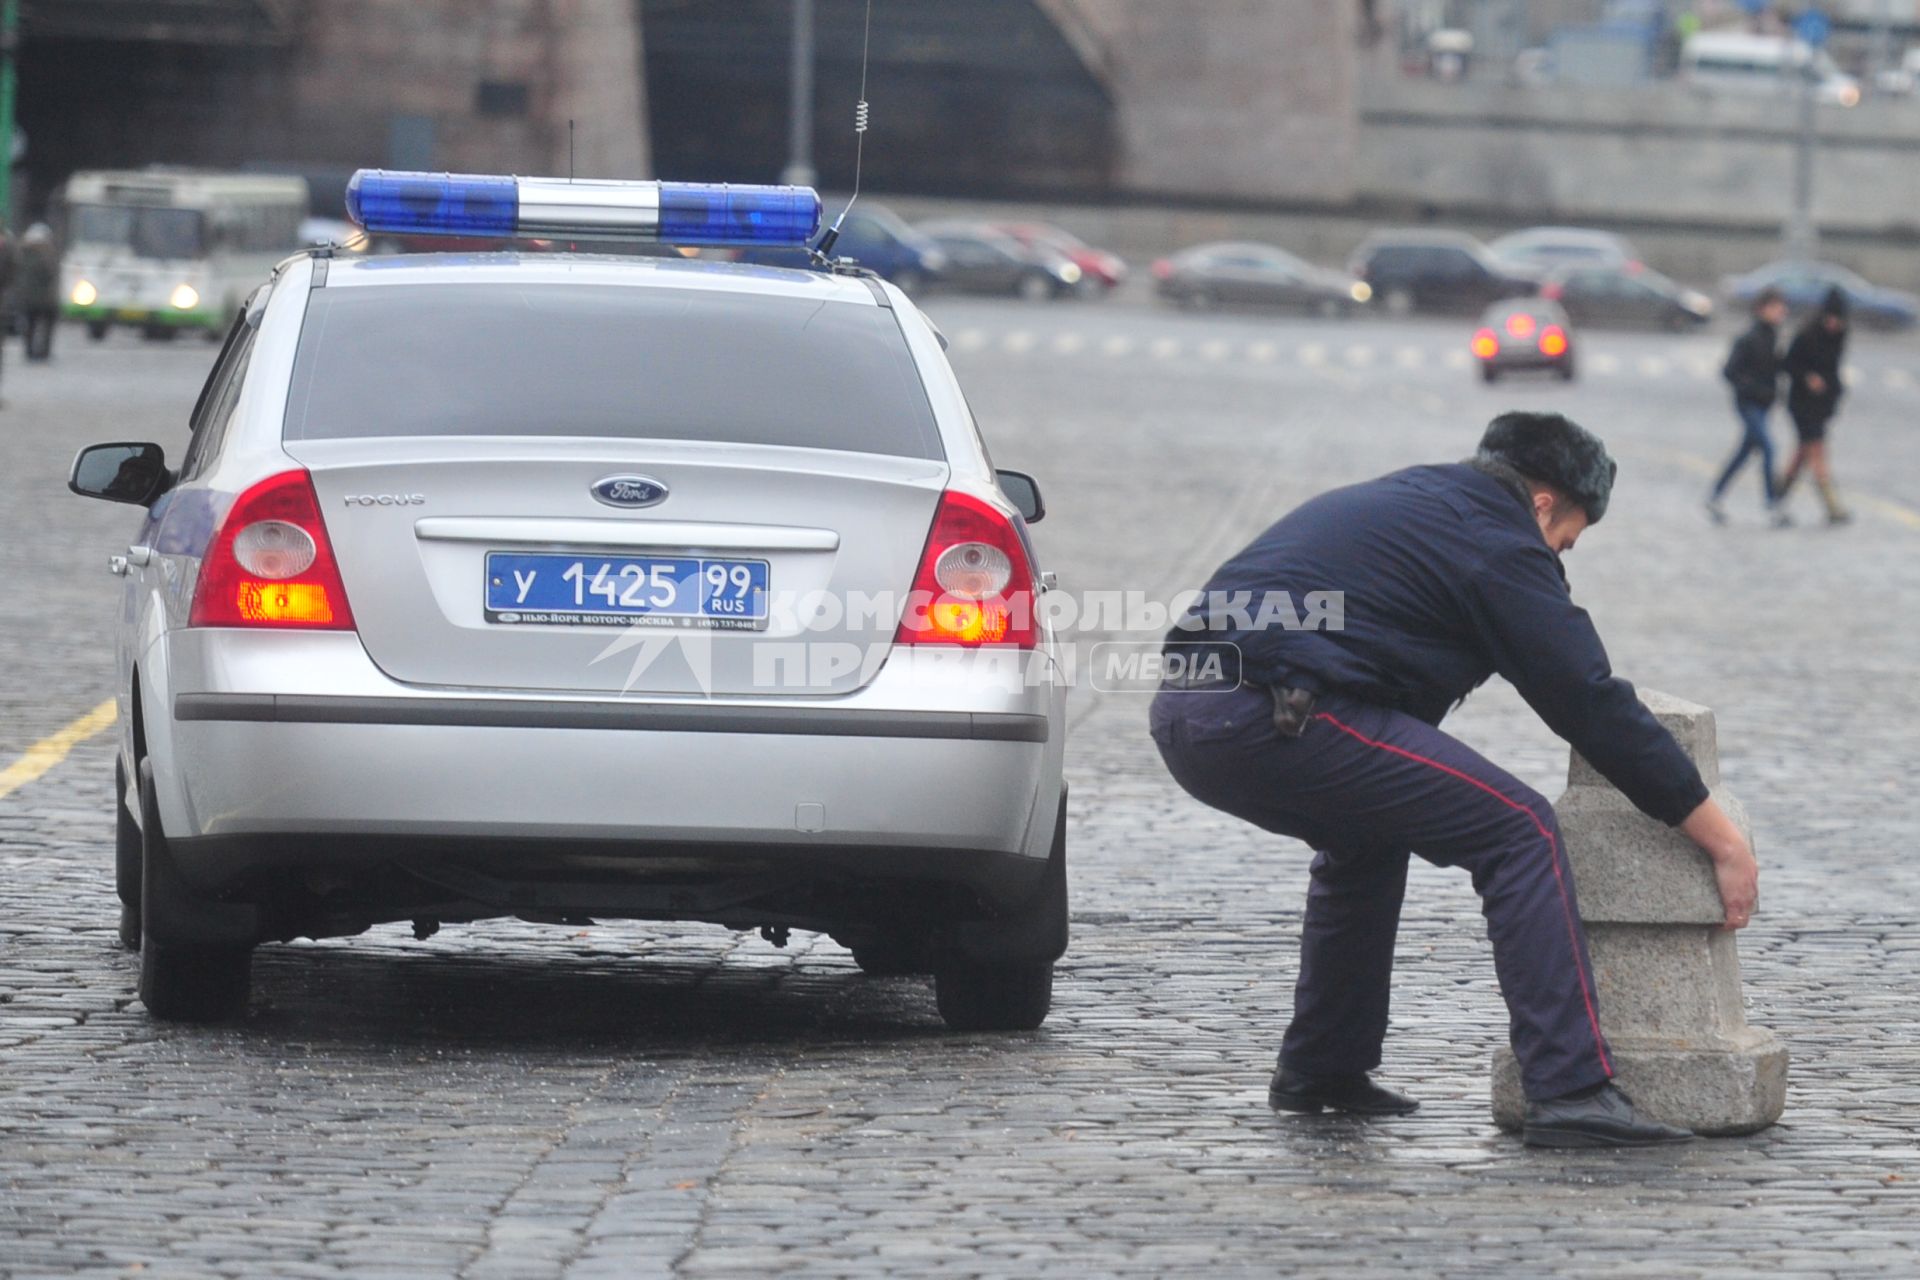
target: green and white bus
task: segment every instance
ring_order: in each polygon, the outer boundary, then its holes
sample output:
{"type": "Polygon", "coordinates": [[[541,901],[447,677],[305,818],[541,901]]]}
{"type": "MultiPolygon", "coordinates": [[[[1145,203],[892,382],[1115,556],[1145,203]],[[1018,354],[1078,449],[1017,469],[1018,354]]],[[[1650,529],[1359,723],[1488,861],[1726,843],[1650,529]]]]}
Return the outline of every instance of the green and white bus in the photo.
{"type": "Polygon", "coordinates": [[[59,204],[66,246],[61,279],[64,315],[85,323],[96,340],[118,325],[133,327],[156,339],[194,328],[217,341],[248,295],[280,259],[299,247],[299,226],[308,209],[308,186],[302,178],[155,167],[139,170],[78,172],[66,182],[59,204]]]}

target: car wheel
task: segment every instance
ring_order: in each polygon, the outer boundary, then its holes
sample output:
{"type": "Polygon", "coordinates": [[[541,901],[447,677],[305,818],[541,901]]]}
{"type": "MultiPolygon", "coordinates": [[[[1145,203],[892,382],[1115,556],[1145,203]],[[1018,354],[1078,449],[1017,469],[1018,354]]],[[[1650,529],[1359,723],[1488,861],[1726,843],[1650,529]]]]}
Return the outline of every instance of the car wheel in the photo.
{"type": "Polygon", "coordinates": [[[90,339],[97,342],[103,340],[107,337],[111,327],[109,323],[104,321],[89,321],[86,325],[86,330],[90,339]]]}
{"type": "Polygon", "coordinates": [[[1050,300],[1054,296],[1055,288],[1052,278],[1044,273],[1035,271],[1021,277],[1017,291],[1020,298],[1029,302],[1042,302],[1050,300]]]}
{"type": "Polygon", "coordinates": [[[1203,288],[1194,288],[1180,296],[1179,302],[1183,308],[1192,311],[1206,311],[1214,309],[1217,305],[1217,298],[1210,290],[1203,288]]]}
{"type": "Polygon", "coordinates": [[[1348,314],[1348,308],[1339,300],[1332,298],[1324,298],[1317,301],[1313,306],[1314,313],[1322,319],[1331,320],[1344,317],[1348,314]]]}
{"type": "Polygon", "coordinates": [[[1011,966],[954,965],[941,967],[934,976],[937,1007],[948,1028],[957,1031],[1008,1031],[1031,1030],[1040,1026],[1050,1011],[1053,971],[1052,962],[1011,966]]]}
{"type": "Polygon", "coordinates": [[[141,915],[142,833],[126,803],[127,789],[123,762],[116,757],[115,769],[116,831],[115,862],[116,891],[120,904],[119,938],[125,949],[138,952],[141,948],[141,915]]]}
{"type": "Polygon", "coordinates": [[[170,880],[173,874],[160,821],[150,763],[140,762],[140,793],[142,836],[142,943],[138,995],[152,1017],[166,1021],[209,1022],[234,1018],[245,1011],[250,985],[251,945],[235,943],[204,944],[155,938],[155,901],[184,896],[190,890],[170,880]]]}
{"type": "Polygon", "coordinates": [[[1401,317],[1411,314],[1414,309],[1414,295],[1406,288],[1395,288],[1387,291],[1383,299],[1383,304],[1390,315],[1401,317]]]}
{"type": "Polygon", "coordinates": [[[896,273],[891,280],[895,287],[910,298],[918,297],[926,288],[927,278],[921,271],[909,268],[896,273]]]}
{"type": "Polygon", "coordinates": [[[178,329],[174,327],[165,325],[153,325],[146,327],[143,331],[143,339],[152,342],[172,342],[178,335],[178,329]]]}
{"type": "Polygon", "coordinates": [[[1500,375],[1500,371],[1490,363],[1483,363],[1480,368],[1481,376],[1484,383],[1491,384],[1496,383],[1500,375]]]}
{"type": "Polygon", "coordinates": [[[1689,331],[1695,323],[1695,319],[1690,313],[1682,311],[1670,311],[1665,315],[1663,323],[1665,330],[1674,333],[1681,333],[1689,331]]]}
{"type": "Polygon", "coordinates": [[[1556,367],[1556,371],[1561,380],[1565,382],[1573,382],[1577,375],[1577,368],[1575,363],[1570,359],[1561,363],[1556,367]]]}

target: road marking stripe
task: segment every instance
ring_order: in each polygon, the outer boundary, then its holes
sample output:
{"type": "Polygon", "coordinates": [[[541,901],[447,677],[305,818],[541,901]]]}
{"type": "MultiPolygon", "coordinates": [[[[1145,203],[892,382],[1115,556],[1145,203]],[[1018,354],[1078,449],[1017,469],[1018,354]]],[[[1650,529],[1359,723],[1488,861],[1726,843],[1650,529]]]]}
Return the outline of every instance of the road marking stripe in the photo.
{"type": "Polygon", "coordinates": [[[1355,344],[1348,347],[1345,352],[1345,357],[1348,364],[1357,367],[1368,367],[1373,363],[1374,351],[1370,346],[1363,344],[1355,344]]]}
{"type": "Polygon", "coordinates": [[[1257,363],[1270,363],[1277,357],[1279,349],[1277,345],[1270,341],[1263,340],[1253,343],[1248,349],[1248,356],[1257,363]]]}
{"type": "Polygon", "coordinates": [[[1315,342],[1306,344],[1299,349],[1298,356],[1303,363],[1310,365],[1320,365],[1326,362],[1328,355],[1328,348],[1323,344],[1315,342]]]}
{"type": "Polygon", "coordinates": [[[969,328],[961,331],[955,335],[954,342],[957,347],[964,351],[975,351],[985,347],[988,341],[988,335],[982,330],[975,328],[969,328]]]}
{"type": "Polygon", "coordinates": [[[1216,361],[1224,360],[1229,354],[1232,348],[1226,341],[1214,339],[1202,343],[1198,349],[1198,353],[1203,360],[1216,361]]]}
{"type": "Polygon", "coordinates": [[[1170,359],[1178,355],[1181,350],[1181,343],[1173,338],[1162,337],[1154,340],[1149,349],[1151,355],[1158,359],[1170,359]]]}
{"type": "Polygon", "coordinates": [[[1650,377],[1657,377],[1662,376],[1668,372],[1669,364],[1664,358],[1649,356],[1641,358],[1638,362],[1638,369],[1644,375],[1650,377]]]}
{"type": "Polygon", "coordinates": [[[54,733],[29,747],[22,756],[0,772],[0,799],[33,782],[64,761],[74,747],[110,727],[116,720],[116,702],[110,698],[54,733]]]}
{"type": "Polygon", "coordinates": [[[1589,363],[1593,372],[1603,374],[1611,374],[1618,373],[1621,368],[1621,362],[1618,356],[1606,353],[1602,353],[1591,357],[1589,363]]]}
{"type": "Polygon", "coordinates": [[[1134,341],[1130,338],[1120,335],[1115,335],[1104,340],[1101,349],[1103,354],[1110,357],[1120,357],[1129,354],[1134,348],[1134,341]]]}
{"type": "Polygon", "coordinates": [[[1400,367],[1408,369],[1416,369],[1422,367],[1425,361],[1425,353],[1421,348],[1410,346],[1399,348],[1396,353],[1396,362],[1400,367]]]}
{"type": "Polygon", "coordinates": [[[1450,348],[1443,357],[1443,364],[1447,367],[1453,369],[1465,369],[1471,364],[1471,357],[1468,352],[1450,348]]]}
{"type": "Polygon", "coordinates": [[[1069,332],[1060,334],[1054,341],[1053,349],[1058,355],[1072,355],[1083,349],[1085,345],[1085,338],[1078,333],[1069,332]]]}
{"type": "Polygon", "coordinates": [[[1007,333],[1003,338],[1002,343],[1003,349],[1012,354],[1023,354],[1032,349],[1036,340],[1032,333],[1022,330],[1018,330],[1007,333]]]}

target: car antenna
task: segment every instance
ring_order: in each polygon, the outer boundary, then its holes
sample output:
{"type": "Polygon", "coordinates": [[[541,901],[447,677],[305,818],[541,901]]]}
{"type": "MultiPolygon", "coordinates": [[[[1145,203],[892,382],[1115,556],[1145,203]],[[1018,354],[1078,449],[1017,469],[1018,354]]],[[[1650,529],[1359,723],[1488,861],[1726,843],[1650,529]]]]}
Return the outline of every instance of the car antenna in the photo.
{"type": "Polygon", "coordinates": [[[848,201],[812,252],[815,262],[830,264],[832,251],[840,235],[841,225],[860,194],[864,140],[869,124],[869,104],[866,98],[870,48],[872,0],[866,0],[862,52],[860,89],[855,111],[856,161],[853,189],[848,201]]]}

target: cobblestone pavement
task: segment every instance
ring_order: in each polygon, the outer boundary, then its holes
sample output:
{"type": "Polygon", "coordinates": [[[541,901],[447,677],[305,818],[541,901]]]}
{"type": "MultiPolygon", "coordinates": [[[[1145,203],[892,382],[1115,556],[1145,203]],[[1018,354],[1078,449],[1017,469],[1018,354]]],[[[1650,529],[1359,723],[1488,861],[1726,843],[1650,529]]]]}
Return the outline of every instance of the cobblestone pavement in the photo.
{"type": "MultiPolygon", "coordinates": [[[[1649,1153],[1529,1153],[1489,1124],[1486,1063],[1505,1026],[1474,901],[1462,877],[1418,867],[1402,936],[1388,1078],[1424,1100],[1418,1117],[1378,1124],[1272,1115],[1262,1092],[1288,1005],[1305,851],[1191,804],[1160,772],[1137,696],[1076,694],[1071,759],[1075,935],[1046,1028],[1023,1036],[946,1034],[922,982],[863,978],[838,946],[803,934],[786,950],[706,927],[474,925],[416,943],[399,927],[340,942],[263,948],[248,1020],[213,1031],[150,1024],[133,996],[135,961],[112,944],[108,749],[98,737],[0,803],[0,1273],[277,1276],[916,1275],[1734,1276],[1908,1275],[1920,1264],[1919,794],[1909,776],[1920,734],[1920,339],[1866,339],[1834,448],[1862,515],[1851,529],[1764,530],[1749,478],[1729,529],[1709,528],[1698,507],[1706,475],[1735,431],[1710,367],[1724,337],[1593,336],[1582,382],[1480,385],[1458,363],[1458,327],[1189,317],[1145,309],[934,303],[1000,463],[1039,474],[1052,512],[1036,537],[1069,588],[1187,587],[1267,520],[1314,490],[1412,461],[1463,456],[1491,411],[1521,405],[1564,408],[1607,436],[1623,466],[1613,511],[1568,562],[1624,673],[1718,710],[1726,782],[1753,811],[1763,869],[1763,914],[1741,941],[1753,1021],[1775,1029],[1794,1052],[1787,1117],[1767,1134],[1649,1153]]],[[[73,447],[96,438],[180,439],[206,350],[80,341],[69,331],[51,369],[7,361],[0,424],[0,766],[111,695],[108,623],[115,592],[101,562],[130,529],[127,513],[65,496],[60,483],[73,447]]],[[[1551,796],[1566,753],[1508,689],[1489,687],[1450,726],[1551,796]]]]}

